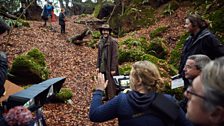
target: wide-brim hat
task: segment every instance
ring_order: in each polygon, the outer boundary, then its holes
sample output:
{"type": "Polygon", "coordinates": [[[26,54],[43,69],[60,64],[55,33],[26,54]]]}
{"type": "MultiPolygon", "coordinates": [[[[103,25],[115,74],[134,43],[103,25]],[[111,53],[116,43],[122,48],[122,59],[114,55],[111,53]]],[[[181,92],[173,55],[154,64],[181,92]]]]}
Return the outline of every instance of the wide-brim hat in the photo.
{"type": "Polygon", "coordinates": [[[103,24],[102,26],[98,28],[100,31],[105,30],[112,31],[112,30],[109,25],[110,24],[103,24]]]}

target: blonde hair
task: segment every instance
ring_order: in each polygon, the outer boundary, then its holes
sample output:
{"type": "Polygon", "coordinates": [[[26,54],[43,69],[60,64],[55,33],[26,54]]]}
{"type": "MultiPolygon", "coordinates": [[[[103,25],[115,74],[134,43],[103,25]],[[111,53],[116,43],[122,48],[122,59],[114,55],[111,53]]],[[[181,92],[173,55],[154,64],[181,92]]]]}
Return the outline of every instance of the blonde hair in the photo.
{"type": "Polygon", "coordinates": [[[146,90],[150,92],[151,91],[161,91],[161,88],[163,83],[159,72],[158,69],[155,64],[154,64],[149,61],[137,61],[139,62],[135,62],[132,67],[132,71],[130,77],[131,88],[133,89],[133,86],[136,86],[136,82],[135,84],[134,80],[141,80],[141,84],[146,90]]]}

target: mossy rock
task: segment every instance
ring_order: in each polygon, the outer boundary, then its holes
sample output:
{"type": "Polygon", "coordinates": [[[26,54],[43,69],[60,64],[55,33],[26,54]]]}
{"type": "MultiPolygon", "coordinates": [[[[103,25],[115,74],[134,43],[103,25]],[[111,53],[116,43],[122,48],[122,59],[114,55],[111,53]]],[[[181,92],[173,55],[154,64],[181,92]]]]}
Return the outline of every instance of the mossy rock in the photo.
{"type": "Polygon", "coordinates": [[[173,0],[172,1],[165,5],[163,12],[164,15],[170,15],[174,13],[177,8],[178,10],[179,5],[177,1],[173,0]]]}
{"type": "Polygon", "coordinates": [[[48,79],[49,71],[47,67],[45,62],[45,58],[43,54],[37,49],[32,49],[32,50],[25,54],[18,55],[13,62],[12,67],[10,70],[10,74],[13,75],[8,78],[15,83],[30,84],[34,84],[39,83],[43,81],[48,79]]]}
{"type": "Polygon", "coordinates": [[[149,46],[149,41],[148,43],[144,37],[142,37],[138,39],[129,38],[123,41],[119,42],[119,62],[120,64],[124,62],[132,62],[142,60],[142,56],[146,53],[146,49],[147,50],[149,46]]]}
{"type": "Polygon", "coordinates": [[[217,10],[211,13],[209,13],[209,20],[211,21],[212,25],[212,27],[213,31],[220,32],[222,32],[223,34],[224,30],[224,22],[223,24],[224,20],[224,7],[222,8],[217,10]]]}
{"type": "Polygon", "coordinates": [[[92,32],[91,32],[93,39],[99,39],[101,35],[102,34],[98,31],[94,31],[92,32]]]}
{"type": "Polygon", "coordinates": [[[160,73],[162,77],[169,77],[174,75],[177,74],[177,69],[175,69],[172,65],[168,64],[166,60],[160,59],[154,56],[149,54],[146,54],[142,56],[142,60],[147,60],[155,64],[156,64],[159,69],[160,73]]]}
{"type": "Polygon", "coordinates": [[[154,13],[154,9],[148,6],[147,7],[141,6],[139,7],[135,6],[137,7],[128,6],[125,10],[124,14],[122,15],[120,15],[120,19],[119,19],[121,23],[121,27],[120,31],[123,31],[121,32],[126,33],[134,30],[139,29],[142,27],[146,27],[151,25],[155,23],[154,13]]]}
{"type": "Polygon", "coordinates": [[[119,54],[118,58],[119,64],[121,64],[125,62],[132,62],[142,60],[142,57],[145,53],[139,49],[129,49],[127,50],[119,49],[119,54]]]}
{"type": "Polygon", "coordinates": [[[65,102],[70,99],[72,98],[73,94],[71,89],[69,88],[61,88],[61,89],[56,95],[56,101],[61,102],[65,102]]]}
{"type": "Polygon", "coordinates": [[[145,39],[147,38],[141,37],[137,39],[129,38],[123,41],[119,42],[119,47],[122,48],[131,49],[136,48],[140,48],[138,49],[144,52],[145,52],[147,51],[149,47],[149,42],[145,39]]]}
{"type": "Polygon", "coordinates": [[[163,33],[169,28],[166,26],[163,26],[159,27],[156,29],[150,32],[150,35],[151,39],[156,38],[154,37],[158,37],[162,35],[162,33],[163,33]]]}
{"type": "Polygon", "coordinates": [[[157,57],[161,59],[165,59],[167,57],[168,53],[169,53],[168,48],[164,43],[165,43],[165,40],[161,38],[156,38],[151,41],[148,49],[147,52],[148,53],[157,57]]]}
{"type": "Polygon", "coordinates": [[[21,19],[17,20],[8,19],[7,21],[6,19],[6,22],[9,26],[14,27],[22,27],[23,26],[30,27],[29,23],[28,22],[21,19]]]}
{"type": "Polygon", "coordinates": [[[119,74],[122,75],[129,75],[132,67],[132,63],[126,63],[119,66],[119,74]]]}
{"type": "Polygon", "coordinates": [[[99,40],[94,39],[90,39],[92,40],[87,43],[88,47],[94,48],[93,49],[97,47],[98,41],[99,40]]]}
{"type": "Polygon", "coordinates": [[[96,17],[99,15],[101,7],[103,6],[99,4],[97,4],[94,9],[94,10],[93,14],[95,18],[96,17]]]}
{"type": "Polygon", "coordinates": [[[22,26],[29,27],[30,27],[30,26],[29,22],[28,22],[24,20],[20,19],[21,20],[17,20],[21,23],[22,23],[22,26]]]}
{"type": "Polygon", "coordinates": [[[178,68],[179,67],[179,63],[182,51],[183,46],[186,40],[189,35],[190,34],[186,33],[182,35],[177,43],[175,48],[172,50],[171,51],[169,61],[168,63],[174,65],[175,68],[178,68]]]}

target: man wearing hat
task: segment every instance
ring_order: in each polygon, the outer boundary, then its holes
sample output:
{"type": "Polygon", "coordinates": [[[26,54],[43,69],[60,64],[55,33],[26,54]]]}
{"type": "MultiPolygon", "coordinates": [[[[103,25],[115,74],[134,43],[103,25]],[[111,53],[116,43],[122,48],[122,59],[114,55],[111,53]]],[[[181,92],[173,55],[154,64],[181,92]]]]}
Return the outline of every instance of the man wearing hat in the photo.
{"type": "Polygon", "coordinates": [[[116,94],[116,87],[113,78],[114,75],[118,75],[118,44],[116,40],[110,36],[110,34],[112,30],[109,26],[108,24],[104,24],[99,28],[101,35],[98,45],[98,49],[97,68],[97,72],[103,73],[106,79],[107,81],[108,79],[108,83],[105,93],[106,91],[106,99],[110,99],[113,98],[116,94]]]}

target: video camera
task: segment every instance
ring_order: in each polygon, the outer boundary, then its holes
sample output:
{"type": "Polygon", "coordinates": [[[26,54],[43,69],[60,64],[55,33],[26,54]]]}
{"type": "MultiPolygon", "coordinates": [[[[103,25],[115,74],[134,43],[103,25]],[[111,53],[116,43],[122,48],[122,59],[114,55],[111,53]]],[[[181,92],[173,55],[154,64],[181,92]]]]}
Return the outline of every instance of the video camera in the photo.
{"type": "Polygon", "coordinates": [[[35,111],[44,105],[44,104],[50,100],[51,96],[52,96],[59,92],[66,78],[60,77],[58,78],[49,79],[40,83],[32,85],[32,86],[26,89],[9,96],[9,97],[6,102],[5,100],[2,104],[3,104],[3,108],[7,110],[16,106],[22,106],[20,105],[27,107],[31,112],[35,111]]]}
{"type": "Polygon", "coordinates": [[[128,75],[120,75],[118,76],[113,76],[113,78],[117,87],[119,92],[123,91],[128,88],[130,88],[130,84],[129,86],[130,82],[129,77],[128,75]]]}

